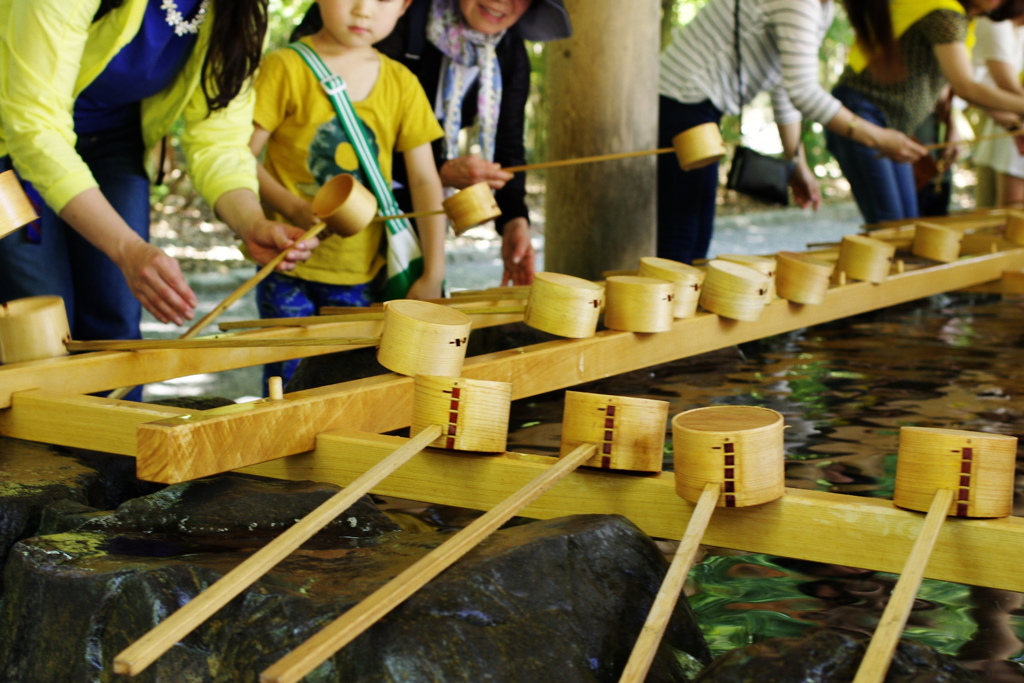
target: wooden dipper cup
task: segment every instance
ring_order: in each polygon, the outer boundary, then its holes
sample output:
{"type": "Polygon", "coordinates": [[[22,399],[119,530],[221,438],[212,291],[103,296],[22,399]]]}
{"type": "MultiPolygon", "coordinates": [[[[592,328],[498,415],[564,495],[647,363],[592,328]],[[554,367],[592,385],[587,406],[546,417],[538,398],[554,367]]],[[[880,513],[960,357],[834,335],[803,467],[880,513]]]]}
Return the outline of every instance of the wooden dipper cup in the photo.
{"type": "Polygon", "coordinates": [[[671,329],[674,319],[674,305],[673,301],[675,286],[672,282],[654,278],[626,275],[607,277],[606,286],[607,301],[604,316],[604,324],[610,329],[643,333],[665,332],[671,329]]]}
{"type": "Polygon", "coordinates": [[[326,223],[329,231],[342,237],[350,237],[362,231],[375,219],[378,209],[378,203],[376,197],[350,174],[338,174],[323,184],[316,194],[312,202],[313,213],[326,223]]]}
{"type": "Polygon", "coordinates": [[[557,273],[541,272],[535,274],[524,314],[524,322],[531,327],[558,336],[570,338],[585,338],[594,336],[605,301],[605,289],[599,284],[577,277],[557,273]]]}
{"type": "MultiPolygon", "coordinates": [[[[528,484],[430,552],[389,582],[263,672],[260,679],[262,683],[295,683],[371,626],[464,555],[561,479],[595,456],[604,441],[584,443],[572,450],[528,484]]],[[[648,444],[656,442],[659,434],[663,446],[665,424],[663,420],[636,425],[645,435],[635,440],[625,440],[620,444],[622,460],[632,468],[629,456],[634,442],[648,444]]],[[[643,447],[643,459],[647,460],[649,448],[643,447]]],[[[568,423],[574,420],[568,416],[563,422],[568,423]]]]}
{"type": "Polygon", "coordinates": [[[472,319],[461,311],[437,304],[414,300],[395,300],[387,302],[384,307],[384,317],[377,357],[380,364],[396,373],[411,376],[423,374],[456,377],[460,375],[465,357],[467,340],[472,326],[472,319]]]}
{"type": "Polygon", "coordinates": [[[839,278],[843,274],[850,279],[866,281],[878,284],[885,281],[892,266],[896,248],[893,244],[860,235],[845,235],[841,242],[833,280],[839,278]]]}
{"type": "Polygon", "coordinates": [[[656,257],[641,257],[638,274],[643,277],[655,278],[669,281],[674,283],[673,300],[673,316],[677,319],[692,317],[696,312],[701,290],[706,274],[705,270],[677,261],[656,257]]]}
{"type": "Polygon", "coordinates": [[[68,354],[65,344],[71,337],[63,299],[58,296],[37,296],[14,300],[0,305],[0,365],[57,357],[68,354]]]}
{"type": "Polygon", "coordinates": [[[915,226],[914,237],[911,250],[914,255],[924,258],[944,263],[953,262],[959,258],[961,243],[963,235],[961,231],[939,224],[924,222],[918,222],[915,226]]]}
{"type": "Polygon", "coordinates": [[[765,295],[765,301],[766,305],[774,301],[776,297],[776,287],[775,283],[777,267],[777,261],[775,257],[737,254],[728,254],[724,255],[718,255],[718,259],[732,262],[747,266],[754,269],[768,277],[770,282],[769,288],[765,295]]]}
{"type": "Polygon", "coordinates": [[[719,259],[708,261],[707,274],[701,294],[700,305],[707,310],[723,317],[745,321],[757,321],[766,303],[766,294],[770,291],[771,281],[769,277],[751,267],[719,259]]]}
{"type": "Polygon", "coordinates": [[[512,387],[510,383],[427,375],[417,375],[415,381],[415,392],[411,431],[415,433],[427,429],[430,425],[439,424],[444,426],[444,432],[429,445],[450,450],[500,453],[506,450],[512,387]]]}
{"type": "Polygon", "coordinates": [[[37,214],[22,187],[14,171],[8,170],[0,173],[0,239],[39,217],[37,214]]]}
{"type": "Polygon", "coordinates": [[[442,205],[451,223],[454,234],[459,235],[472,228],[497,218],[501,213],[490,187],[485,181],[469,186],[443,200],[442,205]]]}
{"type": "Polygon", "coordinates": [[[698,169],[719,161],[727,154],[718,124],[714,122],[708,122],[693,127],[674,136],[672,142],[681,168],[685,171],[698,169]]]}
{"type": "Polygon", "coordinates": [[[677,494],[696,506],[619,682],[639,683],[645,679],[715,507],[743,507],[767,503],[784,496],[784,421],[782,415],[773,410],[751,406],[711,406],[677,414],[672,421],[677,494]]]}
{"type": "Polygon", "coordinates": [[[115,673],[137,675],[208,618],[251,585],[402,465],[430,445],[456,450],[504,451],[511,397],[511,384],[481,380],[432,377],[417,377],[414,398],[414,420],[425,417],[438,418],[417,428],[414,421],[412,438],[342,490],[335,494],[280,535],[211,585],[115,657],[115,673]],[[449,405],[449,411],[438,411],[438,400],[449,405]],[[454,423],[459,436],[448,439],[454,423]],[[454,421],[447,412],[458,414],[454,421]]]}
{"type": "Polygon", "coordinates": [[[668,415],[668,403],[664,401],[630,397],[566,391],[560,451],[560,456],[566,456],[579,446],[586,443],[598,444],[598,450],[584,465],[603,469],[660,472],[663,468],[665,432],[664,428],[668,415]]]}
{"type": "Polygon", "coordinates": [[[779,296],[792,302],[800,304],[819,304],[823,302],[830,284],[830,279],[834,270],[834,264],[801,253],[784,251],[777,254],[776,287],[779,296]]]}
{"type": "Polygon", "coordinates": [[[1004,233],[1004,237],[1009,241],[1019,246],[1024,246],[1024,212],[1011,210],[1006,212],[1006,223],[1004,233]]]}
{"type": "Polygon", "coordinates": [[[1014,477],[1017,437],[980,432],[920,427],[902,427],[900,431],[894,499],[894,504],[907,509],[927,512],[920,531],[880,620],[855,678],[855,683],[883,682],[910,613],[932,551],[946,516],[991,518],[1009,516],[1012,511],[1014,477]]]}

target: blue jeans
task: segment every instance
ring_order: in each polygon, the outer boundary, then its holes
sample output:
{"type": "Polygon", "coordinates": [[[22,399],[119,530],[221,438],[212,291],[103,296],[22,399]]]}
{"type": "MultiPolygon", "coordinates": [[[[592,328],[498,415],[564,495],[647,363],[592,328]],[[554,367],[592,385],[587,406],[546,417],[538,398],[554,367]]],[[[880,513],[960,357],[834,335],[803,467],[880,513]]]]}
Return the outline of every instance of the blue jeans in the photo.
{"type": "MultiPolygon", "coordinates": [[[[876,150],[856,142],[847,137],[826,130],[826,143],[829,150],[840,166],[851,187],[852,194],[866,222],[873,223],[882,221],[915,218],[919,215],[916,187],[911,164],[895,162],[880,155],[876,150]]],[[[888,122],[884,114],[859,91],[840,85],[833,90],[833,95],[855,114],[865,120],[883,127],[888,127],[888,122]]]]}
{"type": "MultiPolygon", "coordinates": [[[[305,280],[274,271],[256,286],[256,301],[261,318],[302,317],[317,315],[322,306],[369,306],[374,300],[379,283],[375,281],[354,285],[332,285],[305,280]]],[[[298,367],[299,358],[286,361],[266,364],[263,371],[264,393],[267,394],[267,382],[270,377],[279,376],[285,385],[298,367]]]]}
{"type": "MultiPolygon", "coordinates": [[[[43,206],[40,241],[33,241],[23,229],[0,241],[0,301],[43,295],[58,295],[64,299],[73,339],[140,339],[141,305],[131,292],[119,268],[106,256],[60,219],[51,208],[43,206]]],[[[116,130],[80,137],[76,149],[91,170],[103,194],[130,227],[144,239],[149,237],[149,182],[143,163],[145,152],[140,129],[133,131],[116,130]]]]}
{"type": "MultiPolygon", "coordinates": [[[[718,183],[718,163],[690,171],[682,171],[675,154],[659,154],[657,164],[657,256],[686,263],[706,257],[713,231],[718,183]]],[[[709,101],[688,105],[661,95],[659,99],[659,148],[671,147],[673,137],[684,131],[701,124],[711,122],[720,123],[722,113],[709,101]]]]}

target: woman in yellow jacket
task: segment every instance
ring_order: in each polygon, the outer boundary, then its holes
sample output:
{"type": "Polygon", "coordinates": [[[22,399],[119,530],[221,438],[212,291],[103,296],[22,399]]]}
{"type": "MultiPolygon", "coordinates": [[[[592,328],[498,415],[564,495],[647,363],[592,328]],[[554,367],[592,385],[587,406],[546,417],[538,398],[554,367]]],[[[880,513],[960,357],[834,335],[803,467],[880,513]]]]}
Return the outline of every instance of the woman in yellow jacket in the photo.
{"type": "Polygon", "coordinates": [[[42,294],[64,295],[75,338],[137,338],[142,304],[160,321],[180,324],[192,317],[197,301],[174,259],[148,243],[149,222],[148,183],[143,158],[181,116],[184,121],[182,144],[190,176],[197,190],[244,243],[255,260],[266,262],[282,249],[290,248],[282,270],[307,257],[317,241],[296,242],[302,230],[266,219],[258,201],[255,162],[249,148],[254,95],[248,81],[260,61],[267,21],[266,0],[0,0],[0,171],[11,166],[40,193],[45,203],[40,240],[21,231],[0,241],[0,301],[42,294]]]}

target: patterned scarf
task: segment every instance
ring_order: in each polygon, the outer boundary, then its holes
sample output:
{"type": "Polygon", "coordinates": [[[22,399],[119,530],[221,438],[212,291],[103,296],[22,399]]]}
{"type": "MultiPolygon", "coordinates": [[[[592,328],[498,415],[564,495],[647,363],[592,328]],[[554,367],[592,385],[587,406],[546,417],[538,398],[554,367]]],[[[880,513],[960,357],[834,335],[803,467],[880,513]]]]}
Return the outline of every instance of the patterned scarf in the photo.
{"type": "Polygon", "coordinates": [[[444,106],[444,126],[447,159],[459,157],[458,137],[462,124],[462,108],[464,95],[472,83],[471,68],[479,67],[479,85],[477,101],[477,116],[479,127],[479,142],[484,160],[493,161],[497,123],[502,93],[502,82],[495,47],[505,33],[486,35],[468,27],[458,8],[458,0],[433,0],[427,24],[427,39],[448,57],[448,67],[442,77],[441,90],[444,106]]]}

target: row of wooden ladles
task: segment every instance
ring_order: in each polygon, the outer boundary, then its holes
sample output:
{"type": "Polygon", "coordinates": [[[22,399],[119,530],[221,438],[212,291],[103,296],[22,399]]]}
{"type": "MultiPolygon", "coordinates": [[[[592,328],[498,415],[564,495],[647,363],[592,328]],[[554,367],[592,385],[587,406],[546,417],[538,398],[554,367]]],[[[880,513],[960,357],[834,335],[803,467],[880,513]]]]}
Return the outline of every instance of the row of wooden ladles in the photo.
{"type": "MultiPolygon", "coordinates": [[[[640,258],[639,269],[628,274],[612,274],[602,283],[557,273],[538,273],[521,308],[527,325],[566,339],[595,336],[601,316],[608,329],[644,333],[668,332],[675,320],[694,316],[698,307],[729,319],[756,321],[767,304],[779,297],[798,304],[822,304],[830,286],[852,280],[883,282],[892,270],[896,248],[894,243],[862,235],[846,235],[841,242],[835,262],[798,252],[780,252],[774,256],[722,255],[699,267],[657,257],[640,258]]],[[[437,303],[406,301],[389,302],[382,311],[349,314],[332,320],[356,320],[379,315],[385,321],[381,338],[271,340],[241,336],[223,336],[173,340],[71,341],[62,301],[55,297],[33,297],[6,303],[0,309],[0,364],[56,357],[72,351],[234,347],[299,344],[378,344],[380,362],[390,370],[411,376],[426,373],[458,375],[462,367],[473,308],[457,310],[437,303]]],[[[915,255],[944,263],[958,258],[962,232],[939,224],[917,223],[912,250],[915,255]]],[[[277,325],[296,326],[296,320],[232,322],[230,328],[277,325]]],[[[495,298],[522,298],[522,289],[492,290],[495,298]]],[[[339,176],[349,191],[353,186],[347,177],[339,176]]]]}
{"type": "MultiPolygon", "coordinates": [[[[570,391],[566,393],[559,459],[520,489],[266,669],[260,681],[298,681],[437,576],[565,476],[582,466],[634,472],[659,473],[662,469],[669,404],[665,401],[570,391]]],[[[411,439],[116,656],[115,671],[126,674],[139,673],[407,461],[427,447],[482,453],[505,452],[512,387],[509,383],[435,375],[415,376],[411,439]]],[[[785,496],[783,415],[758,406],[710,406],[681,412],[671,419],[676,493],[694,506],[678,548],[620,680],[644,680],[715,508],[739,508],[769,504],[785,496]]],[[[1017,437],[977,432],[903,426],[900,435],[894,502],[898,507],[929,512],[900,581],[908,598],[893,596],[865,658],[858,681],[882,681],[911,608],[940,525],[947,515],[961,517],[1003,517],[1011,514],[1017,437]]]]}

